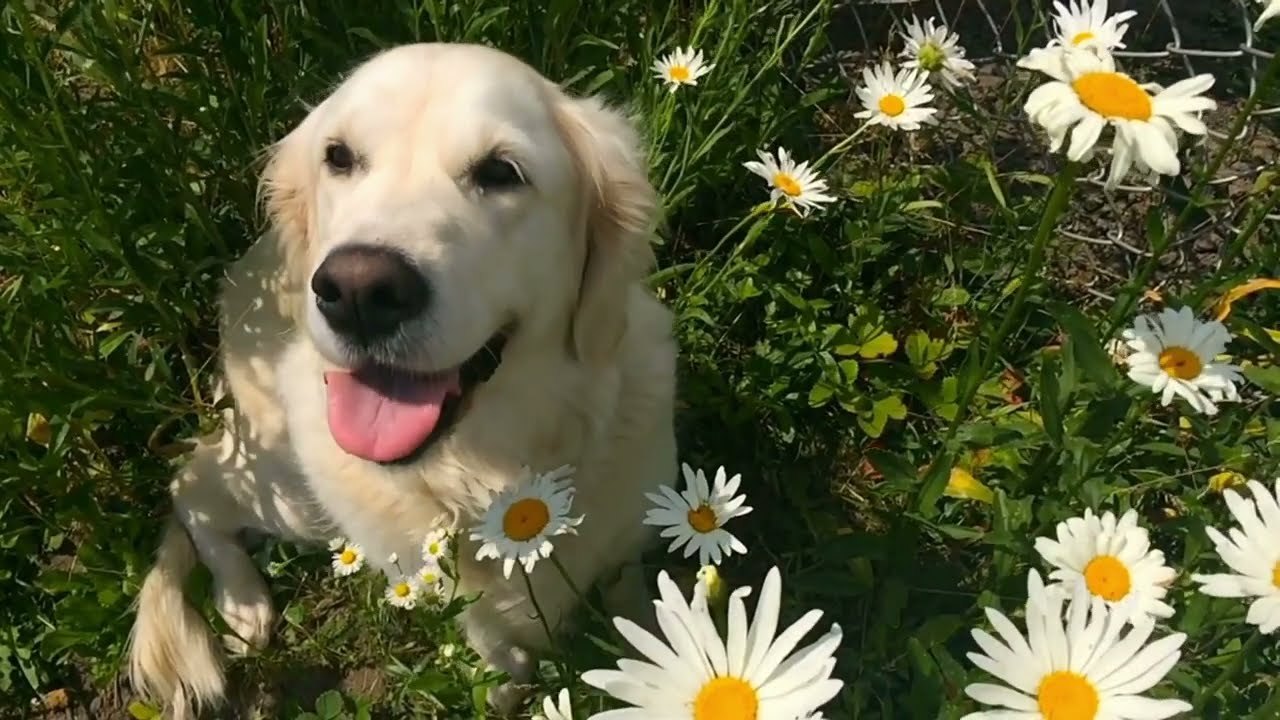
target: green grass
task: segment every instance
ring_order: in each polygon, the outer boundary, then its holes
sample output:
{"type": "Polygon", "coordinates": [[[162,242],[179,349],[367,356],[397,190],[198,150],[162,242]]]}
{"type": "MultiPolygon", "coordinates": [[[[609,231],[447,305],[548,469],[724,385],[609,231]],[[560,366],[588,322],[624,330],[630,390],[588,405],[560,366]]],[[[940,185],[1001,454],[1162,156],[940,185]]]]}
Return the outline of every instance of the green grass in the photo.
{"type": "MultiPolygon", "coordinates": [[[[602,93],[641,117],[664,206],[654,287],[677,314],[681,356],[679,434],[683,461],[742,473],[754,512],[733,525],[751,551],[720,568],[730,584],[758,586],[771,565],[783,568],[788,619],[816,606],[845,628],[837,674],[847,682],[827,718],[957,718],[978,708],[961,690],[987,678],[964,658],[987,605],[1012,613],[1024,603],[1028,569],[1047,571],[1031,544],[1073,514],[1135,508],[1180,575],[1167,599],[1179,611],[1165,626],[1188,634],[1181,663],[1152,694],[1193,700],[1200,718],[1275,717],[1280,711],[1277,643],[1244,622],[1245,604],[1198,594],[1189,573],[1222,571],[1203,528],[1232,522],[1209,479],[1224,470],[1267,481],[1277,474],[1277,347],[1280,301],[1264,293],[1239,301],[1229,319],[1234,362],[1248,365],[1245,399],[1212,419],[1161,406],[1105,357],[1106,331],[1155,306],[1141,294],[1158,286],[1166,304],[1191,304],[1203,316],[1226,288],[1280,271],[1275,222],[1251,223],[1277,195],[1265,176],[1226,199],[1226,186],[1113,213],[1138,246],[1179,250],[1208,212],[1231,220],[1213,227],[1213,263],[1197,266],[1133,257],[1093,288],[1118,300],[1099,303],[1051,268],[1083,266],[1088,250],[1053,229],[1082,219],[1085,187],[1054,182],[1062,167],[1018,115],[1033,79],[1011,74],[993,92],[945,100],[951,123],[909,137],[871,129],[829,156],[820,169],[841,201],[807,218],[754,210],[767,190],[741,167],[760,148],[788,147],[799,159],[818,158],[856,131],[847,86],[828,57],[849,21],[825,1],[646,3],[630,0],[289,2],[224,0],[8,3],[0,13],[0,329],[0,716],[60,687],[81,701],[112,684],[166,505],[165,483],[188,437],[213,423],[209,377],[216,344],[212,295],[220,269],[262,230],[254,199],[260,154],[355,64],[380,48],[411,41],[484,41],[515,54],[578,93],[602,93]],[[648,71],[653,59],[680,44],[702,47],[717,68],[695,88],[669,94],[648,71]],[[951,467],[967,468],[995,493],[989,504],[943,494],[951,467]]],[[[472,717],[495,679],[477,671],[447,613],[395,613],[379,603],[380,580],[328,578],[324,551],[267,543],[258,553],[283,616],[271,649],[233,667],[239,686],[277,699],[266,717],[472,717]]],[[[563,686],[556,665],[582,669],[611,665],[608,629],[590,617],[541,676],[545,693],[563,686]]],[[[697,568],[656,548],[648,560],[688,583],[697,568]]],[[[1038,45],[1040,14],[1024,7],[1012,27],[1038,45]]],[[[579,685],[580,709],[597,707],[579,685]]]]}

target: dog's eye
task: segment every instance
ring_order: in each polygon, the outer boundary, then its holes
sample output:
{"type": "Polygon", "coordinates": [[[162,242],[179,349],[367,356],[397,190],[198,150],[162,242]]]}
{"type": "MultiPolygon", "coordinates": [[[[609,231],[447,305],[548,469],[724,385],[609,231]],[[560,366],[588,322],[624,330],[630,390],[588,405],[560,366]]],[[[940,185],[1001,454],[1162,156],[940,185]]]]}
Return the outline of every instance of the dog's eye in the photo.
{"type": "Polygon", "coordinates": [[[493,191],[502,190],[524,185],[526,181],[519,167],[511,161],[495,156],[489,156],[482,160],[474,166],[471,172],[472,181],[481,191],[493,191]]]}
{"type": "Polygon", "coordinates": [[[355,154],[349,146],[342,142],[332,142],[325,148],[324,162],[334,173],[347,173],[352,170],[356,162],[355,154]]]}

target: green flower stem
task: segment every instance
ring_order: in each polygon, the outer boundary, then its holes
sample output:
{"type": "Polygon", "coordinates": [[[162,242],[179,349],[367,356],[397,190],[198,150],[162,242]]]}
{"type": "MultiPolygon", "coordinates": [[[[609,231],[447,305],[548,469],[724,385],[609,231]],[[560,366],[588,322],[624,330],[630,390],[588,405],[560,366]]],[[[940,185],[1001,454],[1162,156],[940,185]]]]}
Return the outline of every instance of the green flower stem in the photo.
{"type": "MultiPolygon", "coordinates": [[[[979,373],[965,384],[957,401],[957,409],[941,446],[923,477],[933,477],[938,470],[938,464],[949,456],[947,447],[968,415],[969,407],[983,380],[993,369],[1005,340],[1019,323],[1022,310],[1044,262],[1048,246],[1059,218],[1065,210],[1076,184],[1075,180],[1081,166],[1074,162],[1067,162],[1058,175],[1033,240],[1032,247],[1012,303],[988,345],[988,351],[982,358],[979,373]]],[[[920,490],[917,507],[932,506],[936,498],[930,498],[930,494],[941,489],[932,487],[936,483],[926,483],[920,490]]],[[[981,353],[982,348],[976,339],[968,352],[981,353]]]]}
{"type": "Polygon", "coordinates": [[[827,162],[835,156],[843,154],[861,135],[871,127],[870,123],[863,123],[858,129],[829,149],[812,164],[815,171],[821,169],[827,162]]]}
{"type": "MultiPolygon", "coordinates": [[[[649,279],[650,284],[655,286],[672,279],[681,274],[694,274],[712,259],[716,257],[727,241],[741,230],[749,223],[765,213],[774,209],[767,204],[761,204],[741,219],[720,238],[710,251],[695,263],[686,263],[659,271],[651,275],[649,279]]],[[[864,124],[855,131],[828,150],[813,163],[815,171],[833,157],[846,151],[870,125],[864,124]]],[[[707,288],[714,287],[730,269],[734,261],[746,247],[745,238],[734,250],[720,271],[707,283],[689,294],[694,297],[707,288]]]]}
{"type": "MultiPolygon", "coordinates": [[[[772,51],[760,69],[738,92],[734,99],[724,108],[719,119],[705,137],[715,139],[726,122],[737,116],[738,109],[746,101],[757,97],[753,92],[755,86],[766,74],[781,64],[785,52],[802,34],[809,26],[813,19],[824,8],[824,3],[815,3],[813,9],[791,27],[785,38],[772,51]]],[[[685,166],[699,162],[713,147],[714,143],[703,142],[691,156],[686,155],[682,157],[680,165],[685,166]]]]}
{"type": "Polygon", "coordinates": [[[1068,162],[1060,172],[1041,219],[1013,301],[989,343],[988,350],[981,365],[981,371],[972,383],[963,388],[963,393],[958,400],[958,408],[947,434],[948,439],[953,438],[968,412],[969,406],[983,379],[990,373],[999,357],[1001,347],[1011,332],[1021,321],[1022,310],[1045,260],[1046,251],[1059,218],[1065,210],[1075,186],[1075,180],[1080,168],[1078,163],[1068,162]]]}
{"type": "Polygon", "coordinates": [[[607,629],[613,630],[613,623],[612,619],[595,607],[581,591],[559,559],[553,553],[550,557],[550,561],[559,572],[563,579],[582,605],[586,606],[593,616],[598,620],[604,624],[607,629]]]}
{"type": "Polygon", "coordinates": [[[545,614],[537,601],[529,573],[524,569],[523,565],[518,564],[527,590],[527,594],[548,639],[549,646],[554,650],[554,661],[560,676],[572,682],[576,680],[577,674],[571,663],[571,659],[566,658],[558,651],[555,637],[545,614]]]}
{"type": "Polygon", "coordinates": [[[1239,651],[1228,665],[1213,682],[1204,688],[1193,703],[1193,711],[1198,715],[1203,709],[1205,705],[1241,672],[1249,656],[1253,654],[1262,643],[1264,636],[1261,632],[1254,632],[1252,636],[1242,645],[1239,651]]]}
{"type": "Polygon", "coordinates": [[[1198,175],[1190,191],[1188,202],[1182,211],[1152,247],[1150,256],[1140,269],[1138,274],[1126,285],[1112,311],[1106,331],[1102,336],[1104,340],[1113,336],[1118,326],[1128,318],[1144,288],[1156,270],[1159,260],[1201,201],[1201,194],[1208,182],[1216,176],[1244,129],[1261,97],[1280,73],[1280,52],[1269,61],[1263,76],[1257,84],[1254,91],[1237,114],[1225,140],[1217,152],[1198,175]]]}
{"type": "Polygon", "coordinates": [[[1235,257],[1243,252],[1245,246],[1258,232],[1269,214],[1280,202],[1280,183],[1265,202],[1256,208],[1249,220],[1222,255],[1219,268],[1214,274],[1209,281],[1205,282],[1192,294],[1193,304],[1197,304],[1203,300],[1205,295],[1211,291],[1227,272],[1227,268],[1235,257]]]}
{"type": "MultiPolygon", "coordinates": [[[[767,203],[762,203],[740,220],[721,237],[709,252],[693,264],[690,274],[692,276],[718,254],[726,242],[735,234],[749,223],[768,212],[772,211],[772,207],[767,203]]],[[[749,241],[755,236],[749,232],[739,243],[716,275],[709,282],[703,283],[693,290],[681,294],[690,297],[698,297],[708,289],[715,286],[728,271],[734,259],[738,257],[749,241]]]]}
{"type": "Polygon", "coordinates": [[[549,642],[554,646],[555,639],[545,614],[542,610],[536,598],[529,573],[524,569],[523,565],[518,564],[527,589],[527,593],[540,622],[543,627],[549,642]]]}

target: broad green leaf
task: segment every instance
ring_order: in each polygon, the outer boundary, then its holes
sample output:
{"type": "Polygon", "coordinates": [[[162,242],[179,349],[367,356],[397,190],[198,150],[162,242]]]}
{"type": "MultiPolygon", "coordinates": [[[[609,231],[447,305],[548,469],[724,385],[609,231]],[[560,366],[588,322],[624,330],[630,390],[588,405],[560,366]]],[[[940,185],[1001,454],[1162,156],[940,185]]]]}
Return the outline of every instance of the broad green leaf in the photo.
{"type": "Polygon", "coordinates": [[[861,357],[869,359],[879,357],[887,356],[896,351],[898,344],[892,335],[886,332],[881,332],[865,342],[859,347],[858,353],[861,357]]]}
{"type": "Polygon", "coordinates": [[[881,436],[888,418],[883,412],[877,412],[873,409],[871,412],[858,414],[856,419],[860,427],[869,437],[877,438],[881,436]]]}
{"type": "Polygon", "coordinates": [[[891,395],[875,401],[869,413],[859,413],[858,420],[860,426],[872,437],[880,437],[889,419],[900,420],[906,418],[906,408],[899,397],[891,395]]]}
{"type": "Polygon", "coordinates": [[[316,700],[315,704],[316,714],[320,716],[323,720],[335,720],[344,714],[345,704],[341,695],[336,690],[328,690],[319,696],[316,700]]]}
{"type": "Polygon", "coordinates": [[[942,357],[946,343],[941,339],[933,339],[924,330],[915,330],[907,339],[904,348],[910,362],[916,369],[922,369],[942,357]]]}
{"type": "Polygon", "coordinates": [[[900,420],[905,418],[907,413],[906,408],[899,396],[892,395],[881,399],[875,403],[875,407],[876,411],[885,413],[888,418],[900,420]]]}
{"type": "Polygon", "coordinates": [[[833,395],[836,389],[824,381],[820,381],[811,388],[808,398],[809,407],[820,407],[826,404],[833,395]]]}
{"type": "Polygon", "coordinates": [[[941,291],[934,300],[934,304],[945,307],[955,307],[969,303],[970,297],[969,292],[963,288],[957,287],[950,287],[941,291]]]}
{"type": "Polygon", "coordinates": [[[1273,395],[1280,394],[1280,366],[1259,367],[1253,364],[1242,369],[1244,376],[1251,382],[1262,388],[1268,393],[1273,395]]]}
{"type": "Polygon", "coordinates": [[[866,452],[867,457],[873,467],[882,474],[887,482],[895,484],[905,488],[913,486],[917,483],[919,477],[916,468],[901,455],[880,449],[871,449],[866,452]]]}
{"type": "Polygon", "coordinates": [[[1049,304],[1050,311],[1061,324],[1072,340],[1072,350],[1079,365],[1086,375],[1103,386],[1108,388],[1114,386],[1118,379],[1115,365],[1097,337],[1091,322],[1075,309],[1062,303],[1054,302],[1049,304]]]}
{"type": "Polygon", "coordinates": [[[1061,448],[1063,443],[1063,419],[1061,410],[1058,403],[1059,393],[1056,363],[1050,358],[1046,358],[1042,361],[1040,384],[1038,389],[1040,404],[1040,409],[1044,429],[1054,447],[1061,448]]]}
{"type": "Polygon", "coordinates": [[[851,358],[837,362],[846,383],[852,383],[858,378],[859,372],[859,365],[857,360],[851,358]]]}

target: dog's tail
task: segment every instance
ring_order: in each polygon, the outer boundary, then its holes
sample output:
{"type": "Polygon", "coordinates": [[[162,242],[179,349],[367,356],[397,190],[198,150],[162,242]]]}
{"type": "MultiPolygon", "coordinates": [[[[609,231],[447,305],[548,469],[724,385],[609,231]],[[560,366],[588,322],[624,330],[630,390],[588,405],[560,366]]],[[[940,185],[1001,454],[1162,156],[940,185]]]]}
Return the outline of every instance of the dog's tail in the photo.
{"type": "Polygon", "coordinates": [[[223,667],[221,647],[205,620],[186,601],[183,590],[185,582],[198,560],[192,541],[186,531],[175,518],[170,518],[153,567],[145,578],[137,600],[137,613],[128,644],[130,683],[139,694],[166,706],[174,720],[186,720],[203,706],[219,704],[224,696],[226,682],[223,667]]]}

